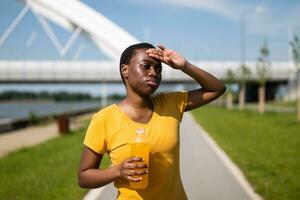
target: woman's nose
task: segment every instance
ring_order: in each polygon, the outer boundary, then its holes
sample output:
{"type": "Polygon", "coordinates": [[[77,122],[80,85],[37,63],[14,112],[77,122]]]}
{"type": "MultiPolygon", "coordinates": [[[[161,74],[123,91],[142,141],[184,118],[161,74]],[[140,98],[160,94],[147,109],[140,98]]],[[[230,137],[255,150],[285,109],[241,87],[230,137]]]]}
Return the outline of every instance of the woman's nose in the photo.
{"type": "Polygon", "coordinates": [[[154,67],[150,67],[149,71],[149,75],[155,76],[156,78],[157,74],[157,73],[154,67]]]}

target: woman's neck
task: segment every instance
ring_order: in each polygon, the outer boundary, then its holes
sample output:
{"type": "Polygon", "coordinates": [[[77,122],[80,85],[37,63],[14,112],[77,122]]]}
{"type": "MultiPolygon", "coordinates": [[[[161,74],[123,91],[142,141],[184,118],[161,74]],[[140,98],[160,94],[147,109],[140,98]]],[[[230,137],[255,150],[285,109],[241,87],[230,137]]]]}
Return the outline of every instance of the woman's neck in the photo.
{"type": "Polygon", "coordinates": [[[133,95],[128,95],[122,102],[122,104],[126,104],[128,106],[138,109],[148,108],[152,109],[153,108],[153,104],[151,98],[151,96],[141,97],[143,96],[133,95]]]}

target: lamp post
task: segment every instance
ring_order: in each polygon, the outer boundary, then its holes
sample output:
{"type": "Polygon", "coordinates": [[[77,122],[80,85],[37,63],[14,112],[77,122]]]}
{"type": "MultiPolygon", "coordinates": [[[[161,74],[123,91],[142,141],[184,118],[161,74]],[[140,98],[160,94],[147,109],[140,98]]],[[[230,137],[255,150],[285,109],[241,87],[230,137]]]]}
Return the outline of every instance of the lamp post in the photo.
{"type": "Polygon", "coordinates": [[[245,31],[245,19],[246,15],[253,12],[253,11],[256,13],[261,13],[264,11],[263,7],[259,6],[257,6],[253,9],[254,8],[247,9],[242,12],[241,11],[240,20],[240,29],[241,37],[240,35],[241,41],[240,40],[241,60],[241,86],[239,94],[239,109],[244,109],[245,103],[245,99],[246,81],[246,76],[249,71],[247,69],[245,65],[246,53],[245,31]]]}

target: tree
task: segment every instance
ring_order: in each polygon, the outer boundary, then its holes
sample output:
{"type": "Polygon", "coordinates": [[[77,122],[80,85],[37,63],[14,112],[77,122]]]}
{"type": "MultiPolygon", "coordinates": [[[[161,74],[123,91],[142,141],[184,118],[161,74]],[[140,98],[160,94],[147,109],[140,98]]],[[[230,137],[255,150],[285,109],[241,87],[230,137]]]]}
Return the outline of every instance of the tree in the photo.
{"type": "Polygon", "coordinates": [[[245,105],[246,86],[246,81],[250,78],[251,72],[251,70],[244,64],[242,64],[240,68],[240,83],[239,100],[239,109],[242,110],[244,109],[245,105]]]}
{"type": "Polygon", "coordinates": [[[232,84],[234,83],[235,79],[235,77],[233,71],[231,69],[228,69],[227,73],[226,71],[226,77],[228,85],[227,89],[226,100],[226,105],[227,109],[230,109],[230,111],[233,107],[233,93],[232,84]]]}
{"type": "Polygon", "coordinates": [[[259,102],[258,105],[258,110],[260,113],[264,113],[265,111],[265,87],[267,79],[269,75],[269,69],[271,66],[270,62],[268,60],[269,54],[270,54],[267,43],[267,40],[265,40],[260,50],[260,54],[256,68],[257,75],[258,79],[257,79],[259,84],[258,95],[259,102]]]}
{"type": "Polygon", "coordinates": [[[299,40],[296,34],[293,39],[290,43],[290,44],[292,48],[292,53],[293,59],[296,69],[296,78],[297,96],[297,121],[300,121],[300,45],[299,40]]]}

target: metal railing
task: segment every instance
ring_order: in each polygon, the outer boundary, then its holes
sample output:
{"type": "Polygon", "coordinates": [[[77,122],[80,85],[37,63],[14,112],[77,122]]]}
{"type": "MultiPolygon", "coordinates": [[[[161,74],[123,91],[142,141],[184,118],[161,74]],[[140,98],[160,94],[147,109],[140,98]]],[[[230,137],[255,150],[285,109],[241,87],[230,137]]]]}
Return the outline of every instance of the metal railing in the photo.
{"type": "MultiPolygon", "coordinates": [[[[2,60],[0,63],[0,82],[121,82],[118,63],[109,61],[16,61],[2,60]]],[[[237,79],[239,78],[240,70],[239,71],[240,62],[229,61],[223,62],[212,61],[210,62],[191,62],[194,64],[223,80],[227,79],[226,75],[228,70],[231,69],[234,73],[237,79]]],[[[289,62],[272,62],[267,80],[278,81],[286,81],[291,79],[295,73],[295,69],[293,63],[289,62]]],[[[164,66],[163,69],[163,81],[168,82],[189,82],[193,81],[190,77],[179,71],[171,69],[170,67],[164,66]]],[[[245,62],[252,72],[248,80],[257,80],[256,71],[256,62],[245,62]]]]}

